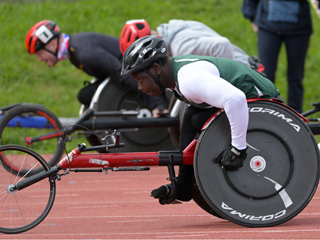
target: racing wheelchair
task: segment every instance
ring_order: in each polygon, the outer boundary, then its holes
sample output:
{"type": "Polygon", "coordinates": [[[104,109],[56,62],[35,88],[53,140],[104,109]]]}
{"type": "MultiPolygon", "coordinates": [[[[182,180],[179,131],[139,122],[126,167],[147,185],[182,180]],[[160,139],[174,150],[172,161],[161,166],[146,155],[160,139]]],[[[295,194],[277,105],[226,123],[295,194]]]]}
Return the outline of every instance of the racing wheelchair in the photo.
{"type": "Polygon", "coordinates": [[[244,166],[236,170],[228,170],[220,162],[215,160],[231,141],[230,125],[223,110],[219,110],[204,124],[200,136],[192,141],[184,151],[129,152],[84,153],[91,151],[117,149],[126,145],[121,142],[120,133],[116,131],[108,136],[108,140],[103,145],[87,147],[83,143],[74,149],[55,166],[51,167],[38,153],[26,147],[17,145],[5,145],[0,147],[1,164],[0,169],[0,178],[3,182],[0,187],[4,189],[0,193],[0,233],[20,233],[31,229],[38,225],[47,215],[51,209],[54,202],[56,189],[56,181],[62,179],[71,172],[136,171],[148,170],[152,166],[167,166],[173,194],[164,199],[166,204],[175,202],[176,188],[174,165],[194,165],[193,199],[203,210],[216,217],[223,218],[240,225],[248,227],[269,227],[278,225],[288,221],[300,213],[310,202],[317,188],[319,177],[319,150],[313,134],[307,124],[308,120],[285,105],[274,100],[248,99],[249,121],[247,136],[247,157],[244,162],[244,166]],[[2,163],[6,161],[22,169],[27,159],[33,159],[33,167],[41,167],[41,172],[33,175],[28,172],[22,176],[11,169],[6,169],[2,163]]]}
{"type": "MultiPolygon", "coordinates": [[[[157,118],[153,118],[150,110],[143,103],[131,89],[109,78],[103,80],[96,91],[88,108],[82,105],[79,112],[80,118],[59,118],[48,109],[38,104],[30,104],[24,103],[11,105],[0,109],[1,118],[0,125],[0,145],[14,144],[28,147],[38,152],[48,162],[49,166],[53,166],[57,164],[63,155],[63,145],[62,136],[67,125],[73,124],[73,128],[68,128],[67,136],[64,141],[69,141],[84,136],[90,145],[95,146],[104,144],[104,136],[116,129],[121,132],[122,140],[125,144],[126,148],[117,149],[118,151],[137,152],[142,151],[173,150],[177,149],[179,134],[179,114],[181,102],[175,101],[173,96],[167,91],[164,101],[170,111],[170,115],[157,118]],[[91,131],[84,130],[80,125],[85,127],[91,131]]],[[[20,175],[24,175],[29,170],[32,163],[26,162],[23,169],[20,171],[20,175]]],[[[4,167],[12,169],[17,172],[20,169],[16,166],[8,166],[9,163],[3,162],[4,167]]],[[[35,167],[31,172],[32,174],[39,172],[35,167]]],[[[107,152],[100,149],[99,152],[107,152]]]]}

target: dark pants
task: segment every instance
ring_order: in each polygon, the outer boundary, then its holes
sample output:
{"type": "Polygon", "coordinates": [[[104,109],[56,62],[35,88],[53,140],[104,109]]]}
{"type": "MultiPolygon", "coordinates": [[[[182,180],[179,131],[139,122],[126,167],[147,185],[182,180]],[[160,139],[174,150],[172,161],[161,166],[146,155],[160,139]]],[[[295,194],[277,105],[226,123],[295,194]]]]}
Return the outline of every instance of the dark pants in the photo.
{"type": "Polygon", "coordinates": [[[288,105],[300,113],[302,112],[303,96],[303,85],[302,83],[304,75],[304,66],[308,48],[309,44],[310,35],[286,35],[278,34],[259,29],[258,34],[258,47],[259,57],[261,62],[265,68],[265,72],[268,78],[273,82],[275,82],[275,73],[277,68],[278,58],[282,42],[286,43],[285,44],[287,57],[287,74],[288,92],[287,105],[288,105]]]}
{"type": "Polygon", "coordinates": [[[84,105],[86,106],[84,107],[89,107],[90,104],[94,94],[101,83],[102,83],[103,79],[99,79],[93,83],[87,82],[85,82],[85,87],[82,88],[79,92],[77,97],[79,102],[84,105]]]}
{"type": "MultiPolygon", "coordinates": [[[[186,109],[184,116],[180,133],[180,137],[179,150],[182,151],[192,142],[197,134],[201,132],[201,129],[204,124],[218,109],[216,108],[206,109],[198,108],[191,106],[186,109]]],[[[183,165],[179,167],[179,172],[177,182],[177,186],[178,194],[177,199],[183,201],[190,201],[192,198],[192,184],[193,174],[194,174],[192,165],[183,165]]]]}

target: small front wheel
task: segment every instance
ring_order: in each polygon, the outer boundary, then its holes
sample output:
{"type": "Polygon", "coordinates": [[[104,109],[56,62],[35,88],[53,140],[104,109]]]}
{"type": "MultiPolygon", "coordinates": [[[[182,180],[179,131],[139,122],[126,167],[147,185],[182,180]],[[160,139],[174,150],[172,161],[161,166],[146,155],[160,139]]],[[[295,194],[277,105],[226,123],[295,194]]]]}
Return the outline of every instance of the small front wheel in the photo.
{"type": "Polygon", "coordinates": [[[49,171],[49,166],[41,156],[32,150],[22,146],[14,145],[8,145],[4,146],[0,146],[0,182],[0,233],[15,234],[27,231],[33,228],[43,221],[51,209],[54,201],[56,189],[55,182],[51,177],[42,180],[19,191],[15,189],[15,184],[31,176],[30,171],[23,176],[19,177],[21,171],[16,172],[5,168],[2,163],[5,157],[11,164],[13,161],[15,166],[19,166],[19,170],[23,169],[24,164],[29,161],[33,163],[33,167],[38,168],[40,165],[45,171],[49,171]]]}

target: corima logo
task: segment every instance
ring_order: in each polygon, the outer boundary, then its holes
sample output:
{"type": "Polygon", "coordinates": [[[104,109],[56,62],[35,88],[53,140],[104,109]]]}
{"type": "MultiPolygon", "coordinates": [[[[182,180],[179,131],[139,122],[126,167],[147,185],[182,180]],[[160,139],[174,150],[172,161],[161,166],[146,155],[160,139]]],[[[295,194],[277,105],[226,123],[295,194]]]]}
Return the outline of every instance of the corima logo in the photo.
{"type": "Polygon", "coordinates": [[[276,219],[285,215],[286,214],[286,210],[283,210],[274,214],[271,214],[263,216],[256,216],[243,213],[239,212],[238,211],[233,209],[223,202],[222,203],[221,205],[222,209],[229,210],[231,215],[236,215],[240,218],[249,220],[254,221],[266,221],[274,219],[276,219]]]}
{"type": "Polygon", "coordinates": [[[287,118],[284,114],[279,112],[272,109],[265,108],[261,107],[254,107],[252,108],[248,108],[249,110],[249,112],[254,112],[267,113],[271,115],[273,115],[280,118],[289,124],[298,132],[300,131],[300,126],[291,122],[294,121],[290,118],[287,118]]]}

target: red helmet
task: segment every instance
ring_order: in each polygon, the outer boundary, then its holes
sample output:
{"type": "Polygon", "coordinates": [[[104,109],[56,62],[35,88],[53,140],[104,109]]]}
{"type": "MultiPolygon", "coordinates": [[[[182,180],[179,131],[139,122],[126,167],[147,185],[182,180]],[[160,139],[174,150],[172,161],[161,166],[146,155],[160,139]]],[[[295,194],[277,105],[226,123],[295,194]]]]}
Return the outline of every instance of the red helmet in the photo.
{"type": "Polygon", "coordinates": [[[60,35],[60,30],[59,26],[57,26],[55,22],[48,20],[43,20],[34,25],[29,31],[26,37],[25,42],[25,46],[29,54],[33,54],[39,50],[45,47],[45,45],[49,43],[52,39],[60,35]]]}
{"type": "Polygon", "coordinates": [[[150,35],[151,29],[148,24],[146,20],[142,19],[138,20],[133,20],[127,21],[123,29],[122,30],[120,37],[120,50],[122,54],[123,55],[126,49],[135,41],[140,38],[145,36],[150,35]]]}

